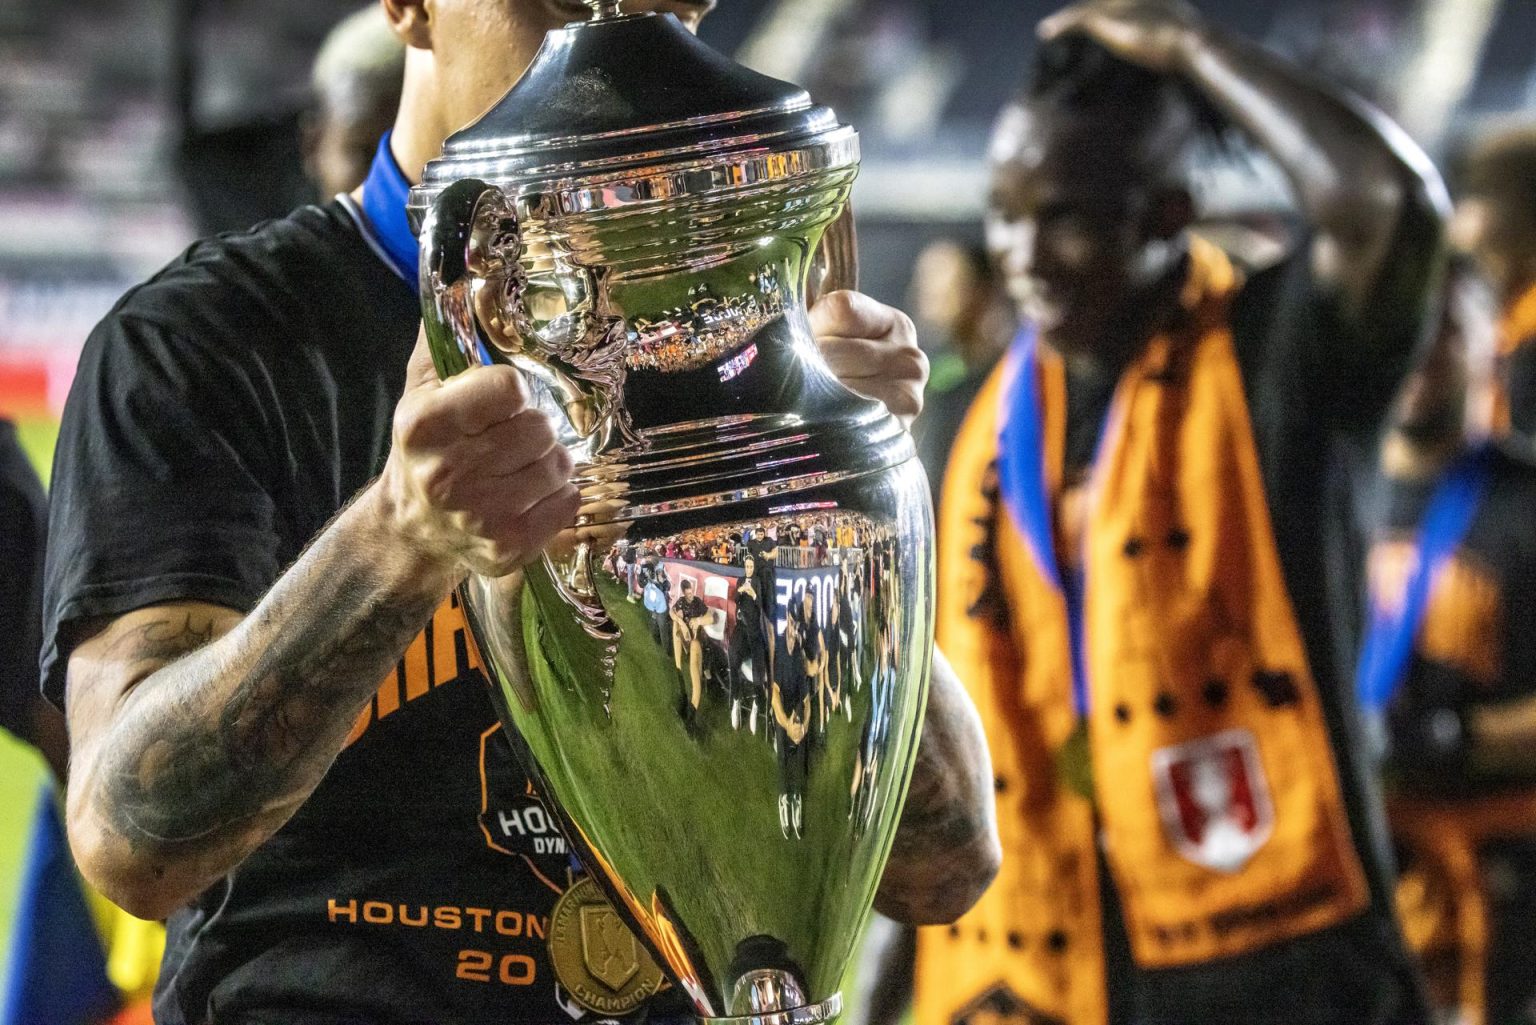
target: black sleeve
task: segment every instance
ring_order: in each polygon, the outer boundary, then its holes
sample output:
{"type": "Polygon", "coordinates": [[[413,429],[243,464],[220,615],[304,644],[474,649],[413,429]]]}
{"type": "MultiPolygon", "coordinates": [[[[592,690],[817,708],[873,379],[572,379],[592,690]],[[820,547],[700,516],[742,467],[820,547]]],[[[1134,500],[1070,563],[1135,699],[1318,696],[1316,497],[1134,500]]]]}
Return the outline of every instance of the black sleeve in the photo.
{"type": "Polygon", "coordinates": [[[274,469],[258,368],[236,343],[191,340],[167,324],[118,309],[95,329],[85,347],[65,409],[53,471],[49,547],[45,575],[41,669],[45,695],[62,706],[67,661],[79,624],[167,601],[204,601],[243,611],[253,606],[280,571],[270,483],[274,469]]]}
{"type": "Polygon", "coordinates": [[[0,419],[0,583],[0,690],[0,725],[22,739],[31,740],[31,708],[39,688],[38,651],[40,644],[40,598],[46,519],[44,490],[20,445],[13,424],[0,419]]]}
{"type": "Polygon", "coordinates": [[[1425,338],[1424,310],[1402,310],[1369,326],[1355,323],[1344,311],[1340,298],[1318,281],[1312,267],[1312,240],[1303,234],[1284,260],[1253,275],[1241,292],[1233,312],[1234,340],[1255,416],[1262,417],[1275,402],[1290,407],[1290,412],[1318,418],[1320,424],[1367,440],[1372,449],[1392,403],[1425,338]]]}
{"type": "Polygon", "coordinates": [[[1523,438],[1536,439],[1536,339],[1529,339],[1519,346],[1503,361],[1504,384],[1507,391],[1511,424],[1515,432],[1523,438]]]}

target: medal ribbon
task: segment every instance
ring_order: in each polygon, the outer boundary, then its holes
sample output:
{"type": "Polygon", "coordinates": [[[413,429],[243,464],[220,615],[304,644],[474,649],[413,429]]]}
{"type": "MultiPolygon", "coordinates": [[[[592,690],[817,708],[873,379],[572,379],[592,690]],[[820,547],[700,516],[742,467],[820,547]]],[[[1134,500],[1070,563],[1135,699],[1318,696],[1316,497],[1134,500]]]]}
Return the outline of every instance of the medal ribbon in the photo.
{"type": "Polygon", "coordinates": [[[392,269],[414,288],[418,279],[419,246],[406,212],[406,204],[411,185],[396,161],[390,148],[392,130],[382,137],[363,185],[362,212],[375,242],[392,269]]]}
{"type": "MultiPolygon", "coordinates": [[[[1091,705],[1086,666],[1083,597],[1086,589],[1083,570],[1064,576],[1056,556],[1050,490],[1047,475],[1037,333],[1028,324],[1019,330],[1005,357],[1004,382],[1001,398],[998,462],[999,492],[1003,503],[1024,538],[1027,547],[1043,578],[1061,595],[1066,604],[1070,638],[1074,708],[1079,718],[1085,718],[1091,705]]],[[[1093,466],[1099,466],[1109,421],[1107,410],[1093,466]]]]}
{"type": "Polygon", "coordinates": [[[1413,646],[1426,612],[1436,571],[1463,541],[1486,494],[1491,474],[1491,446],[1481,445],[1460,457],[1446,472],[1426,510],[1417,543],[1417,561],[1395,613],[1373,596],[1370,621],[1357,672],[1356,689],[1361,704],[1368,712],[1378,716],[1386,710],[1405,680],[1413,646]]]}

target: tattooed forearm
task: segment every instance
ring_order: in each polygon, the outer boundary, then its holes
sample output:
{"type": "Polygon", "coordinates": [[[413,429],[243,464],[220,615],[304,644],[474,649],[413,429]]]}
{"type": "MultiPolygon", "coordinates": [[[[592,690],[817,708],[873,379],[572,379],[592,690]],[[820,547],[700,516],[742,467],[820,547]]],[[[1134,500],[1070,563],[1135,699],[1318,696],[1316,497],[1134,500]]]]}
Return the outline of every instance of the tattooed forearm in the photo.
{"type": "Polygon", "coordinates": [[[184,610],[141,622],[125,622],[121,628],[110,631],[102,653],[106,658],[120,659],[133,670],[145,667],[151,671],[174,659],[198,649],[214,639],[215,627],[211,617],[184,610]]]}
{"type": "Polygon", "coordinates": [[[971,907],[995,876],[1000,860],[993,799],[990,759],[976,711],[942,654],[936,653],[925,722],[906,803],[876,901],[877,910],[895,920],[917,925],[952,921],[971,907]]]}
{"type": "MultiPolygon", "coordinates": [[[[322,545],[295,566],[251,616],[221,644],[164,666],[146,695],[155,694],[121,722],[105,771],[105,805],[117,830],[132,843],[154,845],[195,841],[309,791],[335,756],[360,707],[431,614],[441,594],[379,599],[385,587],[368,564],[322,545]],[[216,677],[224,686],[207,686],[216,677]],[[184,714],[166,716],[173,707],[184,714]]],[[[160,643],[162,660],[170,636],[160,643]]]]}
{"type": "MultiPolygon", "coordinates": [[[[96,748],[86,787],[100,829],[126,848],[137,869],[161,880],[168,873],[205,885],[281,826],[324,776],[363,706],[452,585],[451,578],[396,553],[369,551],[366,531],[350,530],[342,518],[304,553],[249,616],[200,605],[195,612],[173,607],[126,616],[80,648],[71,659],[71,690],[88,692],[95,681],[75,676],[92,671],[130,680],[96,748]]],[[[71,708],[72,723],[92,710],[71,708]]]]}

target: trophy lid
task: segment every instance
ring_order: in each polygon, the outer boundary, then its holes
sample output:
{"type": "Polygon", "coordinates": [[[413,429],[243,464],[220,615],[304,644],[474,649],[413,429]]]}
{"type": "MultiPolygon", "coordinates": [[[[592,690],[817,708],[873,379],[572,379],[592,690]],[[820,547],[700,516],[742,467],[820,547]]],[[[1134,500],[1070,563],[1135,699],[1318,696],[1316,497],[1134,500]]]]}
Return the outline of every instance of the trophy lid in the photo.
{"type": "Polygon", "coordinates": [[[826,107],[814,104],[804,89],[749,70],[702,43],[671,14],[618,15],[618,0],[586,0],[595,17],[549,33],[528,70],[506,95],[479,120],[448,138],[441,157],[429,163],[409,202],[414,213],[422,210],[439,190],[462,178],[478,178],[519,195],[552,194],[560,212],[572,213],[730,190],[838,169],[855,169],[858,160],[857,135],[826,107]]]}

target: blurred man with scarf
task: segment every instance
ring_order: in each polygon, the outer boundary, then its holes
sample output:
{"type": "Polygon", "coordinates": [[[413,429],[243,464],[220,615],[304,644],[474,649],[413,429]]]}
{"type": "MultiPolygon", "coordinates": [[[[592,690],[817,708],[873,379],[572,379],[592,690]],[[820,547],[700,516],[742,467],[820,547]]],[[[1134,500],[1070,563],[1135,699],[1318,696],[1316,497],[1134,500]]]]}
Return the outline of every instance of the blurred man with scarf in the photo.
{"type": "Polygon", "coordinates": [[[1443,189],[1428,161],[1382,116],[1320,87],[1269,53],[1208,26],[1183,5],[1112,1],[1076,5],[1045,21],[1035,80],[995,129],[988,234],[1026,325],[973,407],[952,456],[940,521],[940,641],[981,706],[993,755],[1004,863],[996,885],[956,926],[921,935],[916,993],[918,1025],[1000,1022],[1175,1025],[1424,1023],[1427,1014],[1394,920],[1386,841],[1349,687],[1359,597],[1353,483],[1369,474],[1385,412],[1423,337],[1441,265],[1443,189]],[[1218,249],[1192,234],[1191,145],[1229,125],[1240,129],[1288,175],[1306,224],[1288,258],[1246,279],[1218,249]]]}
{"type": "Polygon", "coordinates": [[[1370,557],[1371,617],[1356,682],[1384,770],[1390,824],[1400,852],[1399,907],[1407,940],[1420,960],[1438,1014],[1461,1025],[1522,1025],[1536,1020],[1536,967],[1529,954],[1536,941],[1536,547],[1536,461],[1528,441],[1515,435],[1489,439],[1482,397],[1502,387],[1493,383],[1497,332],[1488,298],[1469,273],[1457,273],[1449,290],[1440,334],[1397,403],[1383,458],[1385,485],[1382,524],[1370,557]]]}

